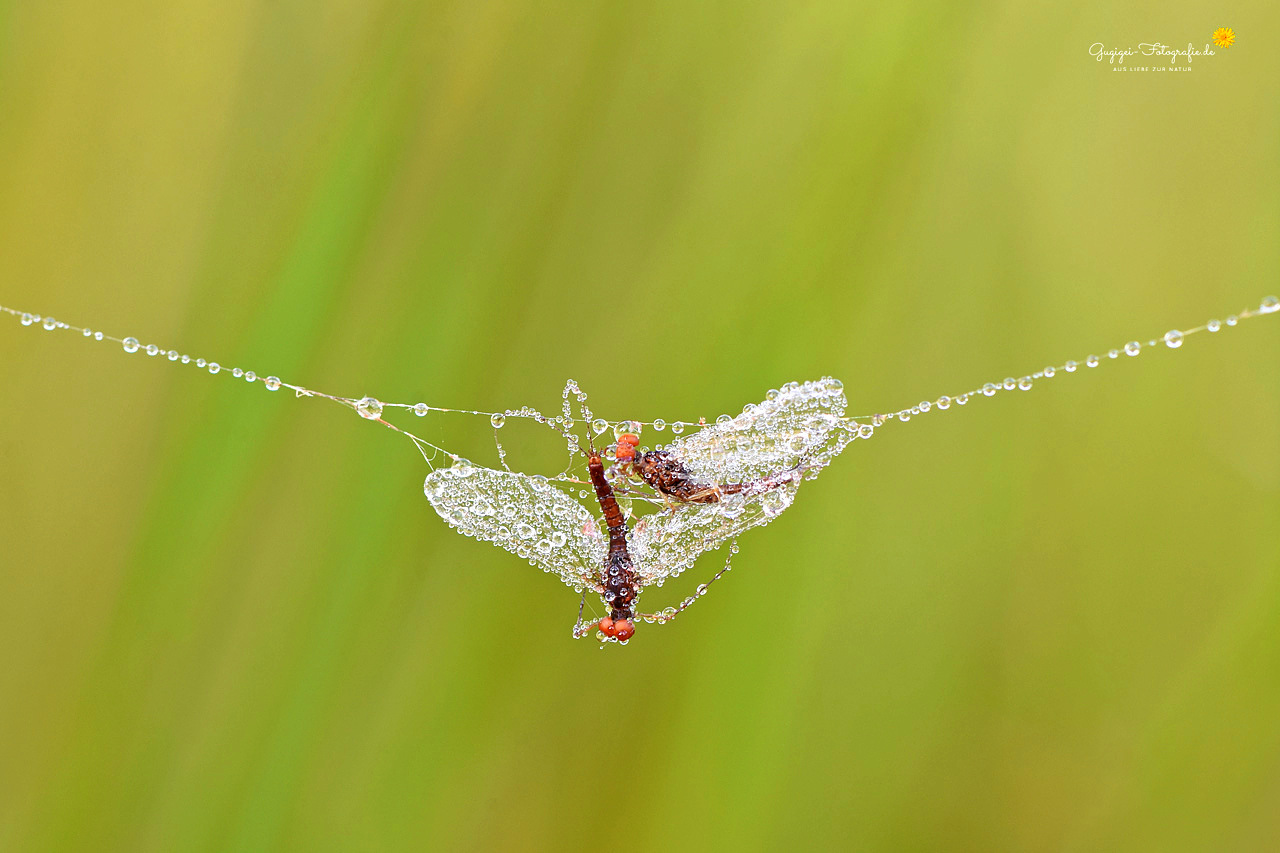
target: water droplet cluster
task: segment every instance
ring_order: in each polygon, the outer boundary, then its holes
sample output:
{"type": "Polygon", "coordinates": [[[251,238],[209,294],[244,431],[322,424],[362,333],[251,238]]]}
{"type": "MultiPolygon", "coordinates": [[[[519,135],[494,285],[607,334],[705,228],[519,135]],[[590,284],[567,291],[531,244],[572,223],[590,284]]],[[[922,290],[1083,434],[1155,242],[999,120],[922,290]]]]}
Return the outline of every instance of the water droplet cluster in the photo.
{"type": "Polygon", "coordinates": [[[696,479],[709,483],[737,483],[755,480],[796,468],[822,470],[851,440],[869,437],[876,427],[868,423],[871,433],[860,430],[860,425],[845,417],[847,402],[840,381],[827,377],[816,381],[788,383],[767,393],[763,401],[747,405],[737,416],[720,415],[713,425],[704,427],[690,435],[673,440],[663,448],[676,455],[696,479]]]}
{"type": "Polygon", "coordinates": [[[592,513],[543,477],[484,468],[459,457],[451,466],[434,471],[425,479],[424,492],[431,505],[448,524],[462,534],[494,544],[526,560],[546,573],[553,573],[577,592],[596,587],[599,569],[607,553],[606,541],[592,513]]]}
{"type": "MultiPolygon", "coordinates": [[[[1073,359],[1058,365],[1050,365],[1035,373],[1016,379],[1008,377],[998,382],[988,382],[964,394],[939,397],[930,404],[924,403],[893,413],[883,413],[867,416],[855,416],[853,420],[868,420],[876,426],[896,420],[906,423],[913,416],[927,413],[932,410],[946,411],[952,403],[964,405],[971,399],[994,396],[1003,390],[1030,390],[1038,380],[1055,378],[1059,373],[1073,374],[1079,369],[1081,362],[1073,359]]],[[[1134,358],[1148,349],[1155,349],[1161,341],[1169,349],[1180,349],[1188,336],[1204,331],[1212,333],[1217,332],[1224,327],[1224,321],[1213,319],[1203,325],[1184,330],[1170,330],[1158,339],[1150,339],[1145,344],[1137,340],[1131,340],[1122,347],[1107,350],[1105,357],[1110,360],[1117,360],[1123,354],[1134,358]]],[[[1241,320],[1280,311],[1280,298],[1269,296],[1262,300],[1257,308],[1226,317],[1225,327],[1235,327],[1241,320]]],[[[1090,354],[1082,361],[1086,368],[1096,368],[1103,362],[1097,354],[1090,354]]]]}
{"type": "MultiPolygon", "coordinates": [[[[109,341],[119,344],[124,353],[133,354],[141,352],[153,357],[163,355],[167,361],[184,365],[194,364],[198,369],[207,370],[213,376],[225,370],[216,362],[209,362],[202,358],[196,358],[173,349],[166,350],[155,344],[142,344],[137,337],[129,336],[121,338],[87,328],[74,326],[57,320],[0,306],[0,312],[18,316],[20,323],[25,326],[39,325],[48,331],[65,330],[79,333],[82,338],[98,342],[109,341]]],[[[255,372],[236,367],[228,370],[233,377],[242,378],[250,383],[256,383],[259,377],[255,372]]],[[[285,385],[278,377],[269,376],[261,380],[263,385],[268,391],[275,391],[285,385]]]]}
{"type": "MultiPolygon", "coordinates": [[[[501,412],[438,407],[422,403],[381,403],[371,397],[356,399],[325,394],[288,383],[273,375],[260,382],[270,392],[287,386],[299,397],[322,397],[350,406],[362,417],[387,424],[367,399],[383,409],[403,408],[422,418],[431,412],[451,412],[488,417],[495,429],[500,429],[512,417],[528,419],[567,430],[574,426],[566,411],[571,395],[585,404],[585,395],[571,382],[565,392],[566,413],[558,422],[529,407],[501,412]]],[[[881,413],[846,417],[848,421],[867,422],[873,429],[892,421],[909,422],[912,417],[967,404],[971,399],[994,396],[1002,390],[1029,390],[1038,380],[1052,378],[1061,373],[1075,373],[1081,363],[1075,360],[1069,360],[1061,365],[1053,365],[1021,378],[1008,377],[998,382],[989,382],[962,394],[945,395],[893,413],[881,413]]],[[[144,352],[153,357],[163,354],[168,361],[205,369],[213,376],[227,371],[232,376],[257,384],[257,373],[237,367],[227,367],[153,344],[143,344],[135,337],[120,338],[87,328],[77,327],[50,317],[0,306],[0,311],[16,317],[23,326],[36,326],[49,331],[65,330],[79,333],[85,340],[118,342],[126,353],[144,352]]],[[[1123,353],[1132,357],[1163,342],[1168,349],[1179,349],[1187,337],[1202,331],[1213,333],[1235,326],[1244,319],[1280,312],[1280,299],[1268,295],[1256,307],[1186,330],[1172,330],[1143,344],[1136,340],[1106,351],[1106,358],[1115,360],[1123,353]]],[[[656,419],[650,422],[631,420],[613,423],[615,436],[624,432],[638,433],[646,424],[659,433],[669,429],[672,435],[680,436],[690,427],[698,431],[706,428],[706,421],[671,421],[656,419]]],[[[594,435],[602,435],[611,426],[607,420],[586,415],[594,435]]],[[[412,439],[422,449],[441,450],[411,434],[392,426],[412,439]]],[[[1082,363],[1089,368],[1097,367],[1103,359],[1091,353],[1082,363]]],[[[715,426],[725,426],[736,419],[722,413],[715,420],[715,426]]],[[[777,389],[766,396],[766,403],[775,402],[785,389],[777,389]]]]}

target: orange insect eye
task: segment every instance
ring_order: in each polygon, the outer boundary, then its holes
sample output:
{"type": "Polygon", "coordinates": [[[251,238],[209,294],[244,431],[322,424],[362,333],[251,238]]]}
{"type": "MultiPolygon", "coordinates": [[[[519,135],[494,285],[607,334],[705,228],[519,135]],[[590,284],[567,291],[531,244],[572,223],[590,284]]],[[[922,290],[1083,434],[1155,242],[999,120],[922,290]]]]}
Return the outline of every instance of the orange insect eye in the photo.
{"type": "Polygon", "coordinates": [[[618,437],[619,443],[627,443],[633,446],[637,446],[639,443],[639,438],[636,434],[630,433],[624,433],[618,437]]]}
{"type": "Polygon", "coordinates": [[[615,450],[615,458],[620,461],[629,461],[635,459],[636,451],[634,446],[624,443],[620,443],[615,450]]]}
{"type": "Polygon", "coordinates": [[[615,637],[618,631],[618,625],[623,623],[615,623],[610,617],[606,616],[600,619],[598,624],[600,631],[609,637],[615,637]]]}
{"type": "Polygon", "coordinates": [[[624,641],[630,639],[634,634],[635,630],[633,622],[630,620],[623,619],[617,621],[614,625],[617,639],[624,641]]]}

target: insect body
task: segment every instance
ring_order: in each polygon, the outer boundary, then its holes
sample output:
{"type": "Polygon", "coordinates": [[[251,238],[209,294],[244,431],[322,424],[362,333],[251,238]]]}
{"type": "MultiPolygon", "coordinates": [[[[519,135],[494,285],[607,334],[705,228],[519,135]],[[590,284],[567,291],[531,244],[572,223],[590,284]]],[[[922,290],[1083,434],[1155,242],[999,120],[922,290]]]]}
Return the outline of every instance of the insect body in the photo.
{"type": "Polygon", "coordinates": [[[620,435],[615,455],[625,473],[639,478],[670,502],[717,503],[731,496],[757,494],[770,491],[791,476],[821,469],[858,433],[843,417],[845,399],[838,381],[826,379],[813,382],[788,384],[758,404],[749,405],[737,418],[726,418],[688,438],[678,439],[662,449],[638,451],[639,437],[632,432],[620,435]]]}
{"type": "Polygon", "coordinates": [[[717,503],[723,496],[739,494],[749,487],[748,483],[717,484],[701,482],[694,477],[681,460],[669,450],[653,450],[634,454],[627,471],[633,473],[656,491],[667,497],[683,502],[696,503],[717,503]]]}
{"type": "Polygon", "coordinates": [[[636,476],[665,498],[692,503],[714,503],[719,501],[722,495],[740,493],[746,484],[725,484],[721,485],[698,482],[676,455],[666,450],[638,451],[639,437],[633,433],[624,433],[619,436],[614,456],[621,465],[623,473],[636,476]]]}
{"type": "Polygon", "coordinates": [[[588,457],[589,475],[607,527],[609,547],[602,582],[602,598],[610,608],[610,614],[600,620],[600,630],[607,636],[625,640],[634,633],[633,606],[640,590],[627,543],[628,530],[626,520],[618,504],[612,487],[605,476],[604,466],[598,453],[593,450],[588,457]]]}

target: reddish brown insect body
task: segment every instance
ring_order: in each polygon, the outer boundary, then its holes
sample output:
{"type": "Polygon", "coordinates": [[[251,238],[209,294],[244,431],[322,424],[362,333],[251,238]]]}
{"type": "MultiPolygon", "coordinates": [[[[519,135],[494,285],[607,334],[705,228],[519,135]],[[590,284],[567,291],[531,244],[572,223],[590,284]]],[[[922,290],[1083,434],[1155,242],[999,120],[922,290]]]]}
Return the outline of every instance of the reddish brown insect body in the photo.
{"type": "Polygon", "coordinates": [[[600,630],[607,636],[625,640],[634,634],[634,604],[640,590],[627,544],[628,526],[605,474],[604,466],[599,452],[593,451],[588,456],[589,474],[607,526],[609,546],[603,577],[604,598],[610,607],[610,614],[599,621],[600,630]]]}
{"type": "Polygon", "coordinates": [[[707,483],[696,479],[679,458],[668,451],[659,450],[633,454],[625,463],[628,471],[635,474],[656,491],[670,498],[687,503],[719,503],[725,496],[740,495],[752,496],[762,494],[794,480],[805,469],[800,465],[760,479],[746,482],[721,484],[707,483]]]}
{"type": "Polygon", "coordinates": [[[740,483],[718,485],[701,482],[695,479],[680,460],[667,451],[650,451],[635,455],[631,463],[631,468],[641,479],[658,492],[680,501],[698,503],[716,503],[725,495],[739,494],[747,490],[752,484],[740,483]]]}

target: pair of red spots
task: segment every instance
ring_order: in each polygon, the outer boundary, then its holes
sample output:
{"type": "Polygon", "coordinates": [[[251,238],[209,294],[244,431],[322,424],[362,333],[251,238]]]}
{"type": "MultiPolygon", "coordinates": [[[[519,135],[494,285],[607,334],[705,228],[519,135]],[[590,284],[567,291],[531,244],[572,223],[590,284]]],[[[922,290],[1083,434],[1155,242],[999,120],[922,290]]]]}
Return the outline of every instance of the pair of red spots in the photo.
{"type": "Polygon", "coordinates": [[[615,638],[621,641],[626,641],[634,635],[635,629],[634,624],[631,620],[625,619],[614,620],[606,615],[600,619],[598,624],[599,630],[608,637],[615,638]]]}
{"type": "Polygon", "coordinates": [[[630,433],[624,433],[619,436],[615,452],[615,458],[620,462],[633,461],[636,454],[636,449],[639,443],[639,438],[636,434],[630,433]]]}

